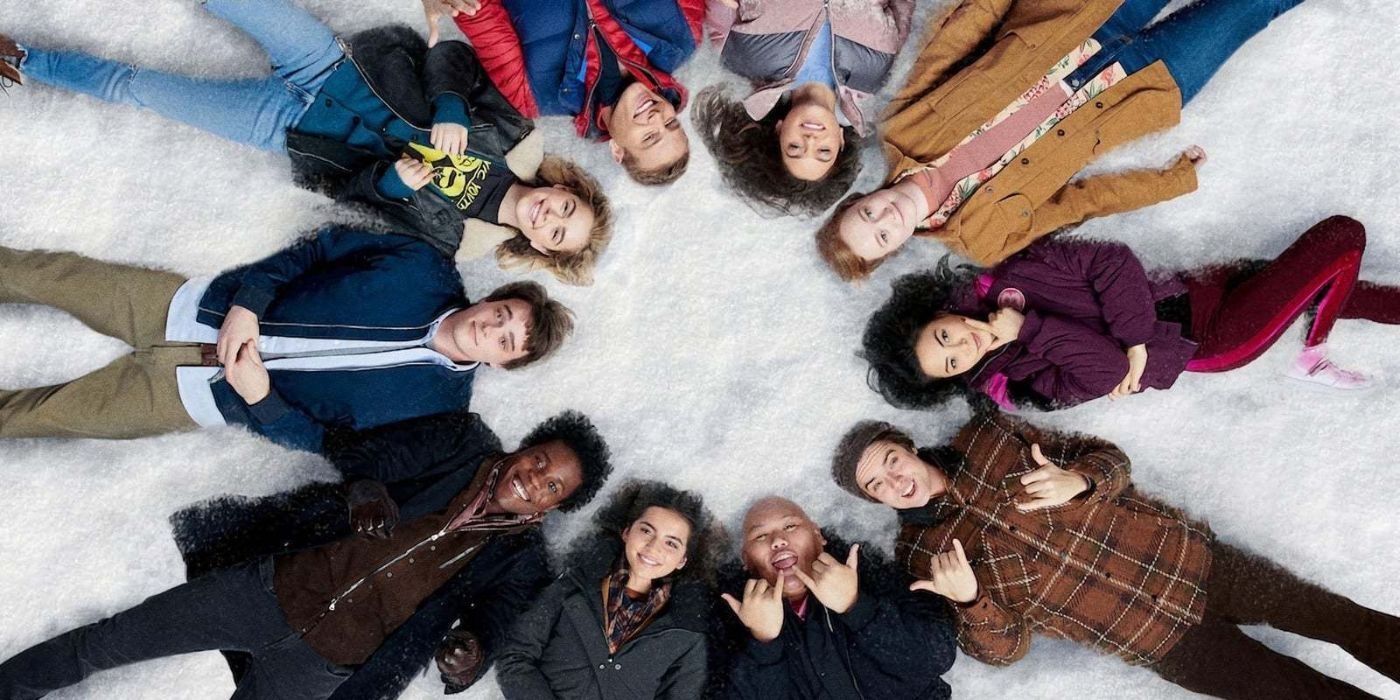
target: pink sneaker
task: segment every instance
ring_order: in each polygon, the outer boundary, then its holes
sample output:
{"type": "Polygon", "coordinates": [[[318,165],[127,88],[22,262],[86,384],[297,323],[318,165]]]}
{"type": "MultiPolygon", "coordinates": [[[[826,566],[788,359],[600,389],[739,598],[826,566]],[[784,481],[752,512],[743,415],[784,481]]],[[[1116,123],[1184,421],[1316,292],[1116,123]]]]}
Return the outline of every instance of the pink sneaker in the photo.
{"type": "Polygon", "coordinates": [[[1342,369],[1325,357],[1327,349],[1325,343],[1305,348],[1285,374],[1292,378],[1342,390],[1360,390],[1370,388],[1371,380],[1363,373],[1342,369]]]}

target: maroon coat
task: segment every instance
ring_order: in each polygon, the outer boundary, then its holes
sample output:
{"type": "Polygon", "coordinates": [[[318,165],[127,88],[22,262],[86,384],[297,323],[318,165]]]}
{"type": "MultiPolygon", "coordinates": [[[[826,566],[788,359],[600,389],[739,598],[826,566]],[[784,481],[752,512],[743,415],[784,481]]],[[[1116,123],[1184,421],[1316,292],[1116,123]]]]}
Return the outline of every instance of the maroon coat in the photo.
{"type": "Polygon", "coordinates": [[[1186,292],[1178,278],[1151,281],[1134,253],[1122,243],[1075,239],[1041,241],[982,274],[973,286],[961,291],[959,312],[981,317],[1016,298],[1024,299],[1021,309],[1026,318],[1017,340],[990,354],[965,380],[1005,406],[1019,394],[1029,393],[1062,408],[1106,395],[1123,380],[1128,370],[1126,348],[1145,343],[1149,356],[1141,382],[1144,387],[1169,389],[1195,352],[1196,344],[1183,336],[1180,324],[1158,320],[1156,301],[1186,292]]]}

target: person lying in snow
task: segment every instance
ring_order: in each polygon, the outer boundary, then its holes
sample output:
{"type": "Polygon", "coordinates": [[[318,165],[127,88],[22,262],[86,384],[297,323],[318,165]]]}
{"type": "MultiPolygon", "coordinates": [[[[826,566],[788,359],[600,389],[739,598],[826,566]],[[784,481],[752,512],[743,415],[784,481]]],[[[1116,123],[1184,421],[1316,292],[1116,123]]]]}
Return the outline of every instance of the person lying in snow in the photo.
{"type": "Polygon", "coordinates": [[[479,364],[515,370],[554,353],[573,329],[571,313],[534,282],[504,285],[476,303],[469,303],[454,264],[418,238],[331,227],[266,259],[210,278],[187,279],[171,273],[98,261],[69,253],[0,249],[0,303],[44,304],[67,311],[94,330],[127,342],[135,351],[78,379],[47,387],[0,391],[0,438],[37,437],[134,438],[211,426],[240,425],[288,448],[319,451],[327,428],[359,429],[466,408],[479,364]]]}
{"type": "Polygon", "coordinates": [[[496,676],[505,699],[568,698],[611,699],[698,698],[705,684],[707,616],[711,608],[714,555],[725,539],[698,495],[656,482],[631,482],[618,491],[595,517],[595,530],[577,541],[565,572],[518,618],[501,653],[496,676]]]}
{"type": "Polygon", "coordinates": [[[758,500],[745,514],[741,531],[741,562],[728,566],[719,579],[724,605],[712,615],[721,627],[712,632],[714,653],[707,696],[757,700],[774,697],[849,699],[950,698],[951,689],[940,677],[955,660],[954,636],[943,605],[935,598],[907,590],[911,579],[894,569],[879,553],[826,535],[797,504],[777,496],[758,500]]]}
{"type": "Polygon", "coordinates": [[[1120,398],[1147,387],[1168,390],[1182,372],[1223,372],[1246,365],[1267,350],[1292,323],[1311,308],[1316,309],[1303,348],[1286,373],[1292,378],[1340,389],[1362,389],[1370,384],[1364,375],[1337,367],[1328,358],[1327,336],[1338,319],[1360,319],[1400,325],[1400,287],[1357,280],[1366,239],[1364,227],[1353,219],[1336,215],[1312,227],[1272,261],[1238,261],[1194,271],[1148,275],[1131,249],[1120,243],[1066,238],[1042,241],[997,266],[978,273],[953,273],[945,263],[934,273],[909,275],[896,281],[891,297],[872,315],[863,338],[864,354],[871,364],[873,385],[894,405],[913,408],[933,407],[967,390],[988,396],[1003,407],[1062,408],[1101,397],[1120,398]]]}
{"type": "Polygon", "coordinates": [[[578,136],[608,142],[613,157],[635,182],[646,185],[664,185],[675,181],[685,172],[689,158],[689,142],[677,116],[686,104],[686,89],[671,76],[697,49],[706,0],[422,0],[434,34],[437,18],[449,13],[477,51],[484,68],[506,99],[525,116],[573,115],[578,136]]]}
{"type": "Polygon", "coordinates": [[[1192,192],[1204,151],[1192,146],[1163,171],[1134,171],[1069,180],[1104,152],[1179,122],[1181,110],[1244,43],[1302,0],[1199,0],[1149,27],[1169,0],[962,0],[931,34],[904,86],[893,98],[880,125],[889,166],[889,183],[878,191],[846,197],[816,236],[818,251],[832,270],[845,281],[863,280],[917,235],[930,237],[980,265],[994,265],[1046,234],[1093,217],[1133,210],[1192,192]]]}
{"type": "MultiPolygon", "coordinates": [[[[511,455],[494,454],[443,478],[462,484],[455,494],[436,493],[396,526],[375,528],[367,537],[340,533],[308,548],[262,556],[252,561],[202,575],[102,621],[76,629],[25,650],[0,665],[0,699],[30,699],[79,682],[95,672],[143,660],[217,648],[252,654],[232,698],[339,698],[392,697],[421,669],[458,616],[488,630],[506,626],[544,575],[536,530],[550,511],[574,511],[592,499],[610,472],[607,446],[584,415],[568,411],[537,426],[511,455]]],[[[480,638],[462,632],[440,656],[469,683],[498,651],[493,644],[503,631],[480,638]],[[477,651],[475,668],[453,651],[460,646],[477,651]]],[[[363,481],[350,484],[350,520],[362,531],[365,517],[377,522],[380,516],[355,508],[354,495],[363,481]]],[[[295,530],[282,536],[305,535],[295,530]]]]}
{"type": "Polygon", "coordinates": [[[817,215],[833,204],[849,189],[860,170],[861,138],[873,132],[875,119],[872,97],[883,85],[910,31],[915,2],[908,0],[827,3],[820,0],[710,0],[706,14],[706,31],[720,50],[723,67],[750,80],[755,91],[740,103],[729,98],[721,85],[707,88],[696,97],[693,120],[717,161],[726,184],[751,203],[784,214],[817,215]]]}
{"type": "Polygon", "coordinates": [[[999,667],[1015,663],[1027,653],[1033,633],[1073,640],[1139,665],[1190,691],[1226,698],[1371,698],[1355,687],[1322,674],[1246,636],[1237,625],[1262,624],[1336,644],[1380,673],[1400,683],[1400,619],[1362,606],[1301,579],[1273,563],[1218,540],[1207,526],[1133,490],[1127,456],[1105,440],[1043,431],[998,413],[976,416],[943,448],[917,450],[910,436],[884,422],[857,423],[843,438],[833,456],[832,475],[837,484],[853,495],[897,509],[902,526],[894,548],[900,565],[919,580],[911,588],[941,595],[953,603],[960,649],[979,660],[999,667]]]}
{"type": "Polygon", "coordinates": [[[506,268],[543,268],[569,284],[590,283],[593,265],[611,236],[611,211],[599,185],[578,167],[556,158],[544,158],[539,133],[491,85],[470,47],[461,42],[444,42],[428,50],[416,33],[403,26],[378,27],[339,41],[328,27],[288,0],[208,0],[202,6],[255,39],[272,61],[272,75],[262,79],[212,80],[162,73],[71,51],[48,50],[0,36],[0,74],[17,82],[28,79],[114,102],[138,106],[240,143],[289,155],[297,180],[346,199],[370,204],[400,231],[425,238],[446,255],[466,259],[493,251],[506,268]]]}

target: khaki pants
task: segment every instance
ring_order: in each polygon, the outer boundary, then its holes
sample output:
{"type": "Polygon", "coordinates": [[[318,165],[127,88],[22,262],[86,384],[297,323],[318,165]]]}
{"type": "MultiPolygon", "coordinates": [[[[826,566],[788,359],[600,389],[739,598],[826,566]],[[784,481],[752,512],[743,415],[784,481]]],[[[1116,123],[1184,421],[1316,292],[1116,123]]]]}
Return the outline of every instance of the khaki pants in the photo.
{"type": "Polygon", "coordinates": [[[176,366],[201,364],[198,344],[167,343],[163,338],[169,301],[186,279],[171,273],[97,261],[70,253],[21,251],[0,247],[0,303],[42,304],[68,312],[94,330],[131,344],[133,352],[92,373],[66,383],[30,389],[0,390],[0,438],[61,437],[125,439],[197,428],[180,401],[176,380],[176,366]]]}

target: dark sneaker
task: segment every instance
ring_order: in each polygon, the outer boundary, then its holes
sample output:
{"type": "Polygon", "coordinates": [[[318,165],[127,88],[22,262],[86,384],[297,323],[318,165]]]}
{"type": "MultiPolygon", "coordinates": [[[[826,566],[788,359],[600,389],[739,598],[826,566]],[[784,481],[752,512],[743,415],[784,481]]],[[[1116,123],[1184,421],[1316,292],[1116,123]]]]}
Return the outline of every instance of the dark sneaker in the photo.
{"type": "Polygon", "coordinates": [[[26,56],[26,52],[8,36],[0,35],[0,87],[7,87],[11,85],[23,85],[23,76],[19,67],[21,62],[26,56]]]}

